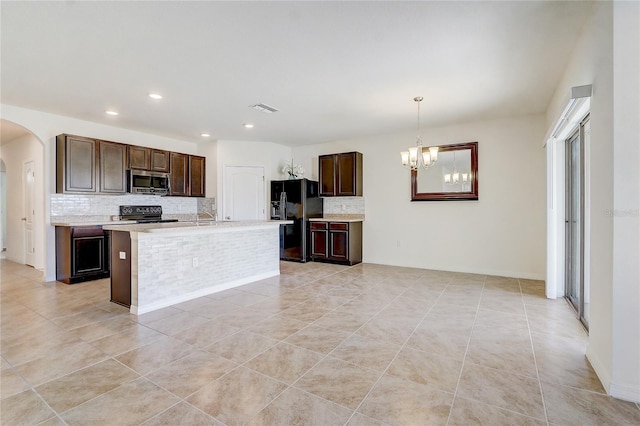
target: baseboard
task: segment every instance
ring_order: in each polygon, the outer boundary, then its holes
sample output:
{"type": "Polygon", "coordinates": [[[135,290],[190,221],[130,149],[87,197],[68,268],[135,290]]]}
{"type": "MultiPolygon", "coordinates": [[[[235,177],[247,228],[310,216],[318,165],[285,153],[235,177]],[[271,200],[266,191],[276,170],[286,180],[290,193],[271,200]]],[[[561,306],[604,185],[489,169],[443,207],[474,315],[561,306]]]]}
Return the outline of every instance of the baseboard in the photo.
{"type": "Polygon", "coordinates": [[[621,384],[611,383],[610,388],[610,395],[615,398],[627,401],[636,403],[640,403],[640,388],[632,386],[626,385],[621,384]]]}
{"type": "Polygon", "coordinates": [[[611,379],[610,370],[606,368],[596,355],[591,351],[590,344],[587,348],[586,356],[604,388],[608,395],[611,393],[611,379]]]}
{"type": "Polygon", "coordinates": [[[542,281],[546,281],[546,271],[540,273],[524,272],[502,271],[487,269],[472,270],[464,268],[456,269],[444,269],[440,267],[419,265],[406,264],[402,262],[394,263],[383,263],[383,262],[365,258],[362,262],[367,263],[389,266],[395,266],[420,269],[441,271],[445,272],[460,273],[474,274],[492,276],[523,279],[542,281]]]}
{"type": "Polygon", "coordinates": [[[155,302],[143,305],[131,305],[130,312],[135,315],[139,315],[167,307],[180,303],[226,290],[257,281],[279,275],[281,271],[277,270],[246,277],[226,283],[220,284],[177,296],[163,299],[155,302]]]}

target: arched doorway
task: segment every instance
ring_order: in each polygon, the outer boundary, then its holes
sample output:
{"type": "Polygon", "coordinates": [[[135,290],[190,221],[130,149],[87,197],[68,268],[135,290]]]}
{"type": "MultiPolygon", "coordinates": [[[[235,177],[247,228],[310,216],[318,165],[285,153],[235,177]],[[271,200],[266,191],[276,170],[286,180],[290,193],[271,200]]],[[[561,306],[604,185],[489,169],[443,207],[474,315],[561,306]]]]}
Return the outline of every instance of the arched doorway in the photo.
{"type": "Polygon", "coordinates": [[[4,190],[0,194],[0,217],[3,254],[3,258],[19,263],[28,264],[39,270],[44,270],[46,261],[45,222],[44,145],[30,130],[2,118],[0,122],[0,160],[3,164],[2,181],[4,190]]]}

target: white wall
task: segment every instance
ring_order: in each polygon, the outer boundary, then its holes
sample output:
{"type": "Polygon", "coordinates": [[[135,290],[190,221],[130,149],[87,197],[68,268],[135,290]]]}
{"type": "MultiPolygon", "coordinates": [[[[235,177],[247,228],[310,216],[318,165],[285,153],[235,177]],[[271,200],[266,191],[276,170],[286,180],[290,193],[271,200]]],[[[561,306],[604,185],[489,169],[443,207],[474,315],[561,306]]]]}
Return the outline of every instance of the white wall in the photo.
{"type": "Polygon", "coordinates": [[[296,163],[300,162],[315,180],[318,176],[317,155],[356,150],[363,153],[365,213],[363,234],[364,244],[363,261],[371,263],[381,263],[404,266],[538,279],[545,279],[545,151],[538,142],[544,137],[544,117],[540,115],[463,124],[448,127],[424,129],[422,134],[425,145],[439,145],[479,141],[479,201],[410,202],[410,172],[400,165],[400,152],[415,143],[415,132],[379,136],[294,148],[293,155],[296,163]]]}
{"type": "Polygon", "coordinates": [[[44,160],[44,151],[42,145],[35,136],[29,134],[3,144],[0,155],[6,165],[6,183],[7,187],[6,196],[7,207],[6,214],[6,250],[5,257],[10,260],[21,263],[25,261],[24,225],[21,219],[24,215],[24,198],[23,167],[25,162],[34,161],[36,173],[34,185],[35,195],[35,214],[33,231],[35,236],[35,254],[34,269],[44,269],[45,261],[44,220],[45,213],[44,208],[45,201],[43,164],[44,160]]]}
{"type": "Polygon", "coordinates": [[[590,244],[584,250],[591,263],[585,273],[590,281],[590,324],[587,356],[606,390],[615,397],[640,402],[640,277],[638,262],[640,255],[638,245],[640,233],[638,223],[639,180],[638,123],[640,97],[638,86],[640,48],[639,41],[640,12],[638,2],[596,2],[594,17],[585,27],[547,111],[547,128],[552,127],[569,99],[569,91],[572,86],[592,84],[590,152],[591,160],[586,171],[586,178],[590,183],[586,213],[589,217],[590,244]]]}
{"type": "Polygon", "coordinates": [[[614,25],[613,40],[614,115],[613,120],[613,261],[613,313],[611,395],[640,403],[640,261],[640,135],[640,2],[615,2],[613,20],[614,25]]]}
{"type": "MultiPolygon", "coordinates": [[[[50,226],[50,201],[47,194],[55,193],[55,178],[56,166],[55,138],[58,134],[66,133],[149,147],[170,150],[190,154],[207,156],[200,153],[201,148],[199,144],[130,130],[119,127],[117,117],[113,122],[113,126],[95,123],[64,116],[37,111],[5,104],[1,104],[2,118],[22,126],[34,134],[36,138],[44,144],[44,158],[43,173],[45,185],[44,216],[43,222],[45,227],[46,248],[45,277],[47,281],[55,280],[55,234],[54,227],[50,226]]],[[[211,166],[216,164],[215,159],[211,160],[207,157],[207,169],[215,174],[211,166]]]]}

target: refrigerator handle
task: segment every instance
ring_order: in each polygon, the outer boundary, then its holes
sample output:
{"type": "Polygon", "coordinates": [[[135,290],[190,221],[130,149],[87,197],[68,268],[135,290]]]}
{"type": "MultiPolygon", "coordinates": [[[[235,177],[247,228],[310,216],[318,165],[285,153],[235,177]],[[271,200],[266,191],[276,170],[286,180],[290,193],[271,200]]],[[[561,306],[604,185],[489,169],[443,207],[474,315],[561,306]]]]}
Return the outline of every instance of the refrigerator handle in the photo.
{"type": "Polygon", "coordinates": [[[280,195],[281,216],[281,220],[285,220],[287,219],[286,208],[286,200],[287,202],[286,192],[282,191],[280,195]]]}

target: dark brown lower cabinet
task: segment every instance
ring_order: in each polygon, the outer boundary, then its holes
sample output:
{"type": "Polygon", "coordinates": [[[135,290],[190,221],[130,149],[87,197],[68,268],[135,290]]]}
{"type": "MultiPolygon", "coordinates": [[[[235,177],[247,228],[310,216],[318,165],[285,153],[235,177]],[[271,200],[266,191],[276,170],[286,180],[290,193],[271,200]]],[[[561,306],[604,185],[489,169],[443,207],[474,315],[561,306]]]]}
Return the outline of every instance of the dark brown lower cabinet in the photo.
{"type": "Polygon", "coordinates": [[[130,307],[131,303],[131,247],[130,233],[121,231],[111,231],[111,263],[112,267],[111,272],[111,302],[119,304],[123,306],[130,307]]]}
{"type": "Polygon", "coordinates": [[[311,256],[313,261],[319,261],[352,265],[362,262],[362,222],[311,222],[311,256]]]}
{"type": "Polygon", "coordinates": [[[106,278],[110,276],[109,259],[109,240],[108,233],[102,230],[102,226],[86,226],[70,227],[58,226],[56,230],[56,279],[61,282],[72,284],[80,282],[106,278]]]}

